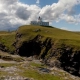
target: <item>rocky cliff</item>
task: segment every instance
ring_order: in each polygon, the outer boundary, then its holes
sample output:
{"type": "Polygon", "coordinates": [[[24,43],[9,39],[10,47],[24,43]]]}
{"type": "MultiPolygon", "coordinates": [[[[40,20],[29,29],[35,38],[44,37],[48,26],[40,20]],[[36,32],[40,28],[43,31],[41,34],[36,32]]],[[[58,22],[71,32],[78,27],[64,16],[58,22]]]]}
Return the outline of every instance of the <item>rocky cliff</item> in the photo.
{"type": "Polygon", "coordinates": [[[38,35],[36,36],[31,40],[22,42],[22,44],[18,47],[16,46],[20,43],[17,41],[18,38],[21,38],[17,36],[16,38],[16,45],[15,43],[16,53],[19,54],[21,56],[28,57],[32,56],[38,59],[42,59],[43,60],[46,65],[47,63],[47,65],[52,67],[55,66],[59,68],[61,68],[70,73],[77,76],[80,76],[80,49],[76,49],[76,48],[72,46],[68,46],[65,44],[64,43],[60,44],[58,44],[60,43],[53,40],[49,37],[48,37],[44,40],[42,42],[42,38],[45,36],[38,35]]]}
{"type": "MultiPolygon", "coordinates": [[[[6,41],[6,42],[4,42],[2,41],[2,39],[0,39],[1,42],[3,42],[3,44],[2,43],[0,44],[0,50],[7,51],[14,54],[17,54],[21,56],[24,56],[24,57],[30,57],[31,56],[38,59],[42,59],[42,60],[47,65],[51,67],[55,66],[62,69],[63,69],[71,74],[73,74],[73,75],[80,76],[80,40],[79,37],[80,37],[80,34],[76,32],[63,31],[63,30],[60,30],[55,28],[46,28],[46,27],[41,27],[41,26],[36,27],[36,26],[23,26],[23,27],[21,27],[14,34],[12,33],[12,35],[11,35],[11,33],[10,34],[8,34],[9,39],[11,37],[11,39],[10,40],[6,39],[8,37],[4,38],[4,41],[6,41]],[[12,35],[13,35],[13,38],[12,38],[12,35]],[[10,41],[10,44],[9,44],[10,41]],[[8,40],[8,41],[7,40],[8,40]],[[8,45],[9,44],[9,45],[8,45]]],[[[3,38],[3,37],[2,37],[3,38]]]]}

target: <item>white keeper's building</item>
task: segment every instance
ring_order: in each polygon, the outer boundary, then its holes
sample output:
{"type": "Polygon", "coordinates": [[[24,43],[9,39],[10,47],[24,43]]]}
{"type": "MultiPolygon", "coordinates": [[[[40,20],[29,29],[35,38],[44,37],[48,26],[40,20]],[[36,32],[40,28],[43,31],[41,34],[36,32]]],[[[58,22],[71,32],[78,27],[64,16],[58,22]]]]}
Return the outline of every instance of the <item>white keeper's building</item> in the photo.
{"type": "Polygon", "coordinates": [[[39,17],[37,21],[31,21],[30,25],[31,24],[32,25],[36,25],[45,26],[49,26],[49,22],[43,22],[41,17],[39,17]]]}

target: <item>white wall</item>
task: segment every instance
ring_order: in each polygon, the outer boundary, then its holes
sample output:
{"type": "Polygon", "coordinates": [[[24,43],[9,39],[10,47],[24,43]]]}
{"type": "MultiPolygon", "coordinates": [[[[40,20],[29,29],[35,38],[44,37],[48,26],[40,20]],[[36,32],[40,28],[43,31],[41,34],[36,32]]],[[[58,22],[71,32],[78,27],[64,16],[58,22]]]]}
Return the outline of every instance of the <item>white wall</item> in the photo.
{"type": "Polygon", "coordinates": [[[45,26],[49,26],[49,22],[43,22],[31,21],[31,25],[40,25],[45,26]]]}

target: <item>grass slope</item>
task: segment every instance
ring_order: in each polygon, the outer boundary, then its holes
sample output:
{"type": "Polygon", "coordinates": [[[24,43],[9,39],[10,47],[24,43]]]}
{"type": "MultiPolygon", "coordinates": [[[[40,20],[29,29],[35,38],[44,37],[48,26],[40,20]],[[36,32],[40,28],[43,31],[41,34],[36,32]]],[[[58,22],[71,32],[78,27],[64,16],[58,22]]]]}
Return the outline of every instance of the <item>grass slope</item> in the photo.
{"type": "Polygon", "coordinates": [[[14,50],[14,46],[13,48],[12,44],[15,40],[15,32],[2,32],[1,30],[0,35],[0,43],[1,43],[7,47],[10,51],[13,51],[14,50]]]}
{"type": "MultiPolygon", "coordinates": [[[[78,32],[73,32],[59,29],[52,27],[54,28],[50,27],[37,26],[31,25],[26,25],[19,27],[19,29],[17,31],[18,32],[21,34],[22,34],[22,36],[20,40],[18,41],[21,43],[24,41],[28,41],[32,39],[37,35],[40,35],[44,37],[42,39],[43,41],[48,37],[52,38],[53,41],[55,41],[55,43],[60,44],[64,43],[64,44],[73,46],[80,47],[80,33],[78,32]]],[[[5,32],[1,31],[0,34],[0,42],[6,46],[8,48],[9,48],[10,51],[13,51],[14,49],[15,48],[11,45],[14,43],[15,40],[16,30],[15,32],[5,32]]]]}
{"type": "Polygon", "coordinates": [[[58,42],[61,43],[59,42],[64,43],[69,45],[70,43],[70,45],[79,46],[80,48],[80,36],[79,32],[75,32],[67,31],[59,29],[52,27],[54,28],[49,27],[51,28],[47,27],[39,26],[28,25],[24,25],[26,26],[21,26],[18,31],[22,34],[23,34],[23,40],[22,38],[23,42],[25,40],[33,39],[32,38],[39,34],[40,35],[44,36],[43,40],[47,37],[49,37],[56,41],[57,42],[58,42]],[[36,31],[39,30],[41,31],[36,31]]]}
{"type": "MultiPolygon", "coordinates": [[[[54,41],[56,46],[57,44],[59,45],[63,44],[63,43],[67,45],[76,47],[80,48],[80,34],[79,32],[75,32],[67,31],[59,29],[52,27],[54,28],[49,27],[37,26],[29,25],[25,25],[20,27],[19,28],[17,31],[18,33],[22,34],[22,35],[19,41],[19,45],[24,41],[28,41],[32,39],[36,36],[39,35],[43,36],[44,37],[40,40],[44,41],[47,37],[49,37],[53,40],[51,41],[54,41]]],[[[17,69],[21,69],[24,70],[19,72],[19,74],[17,71],[18,74],[24,77],[28,77],[40,80],[64,80],[64,79],[60,77],[62,76],[54,76],[50,74],[41,74],[32,68],[34,68],[34,66],[37,67],[42,66],[38,64],[31,63],[30,66],[32,65],[31,69],[30,67],[27,69],[26,69],[20,65],[19,64],[19,68],[17,69]]],[[[1,30],[0,35],[0,43],[4,44],[10,51],[13,51],[15,48],[11,45],[14,43],[16,34],[16,31],[14,32],[2,32],[1,30]]],[[[15,64],[10,65],[12,64],[8,65],[10,64],[0,64],[0,66],[6,66],[4,67],[8,66],[6,67],[10,66],[12,66],[15,64]]],[[[12,55],[11,58],[12,56],[13,60],[17,61],[21,60],[21,58],[19,58],[16,60],[16,57],[15,59],[12,55]]],[[[0,55],[3,59],[3,57],[7,57],[6,55],[2,55],[0,51],[0,55]]],[[[7,73],[5,72],[0,72],[0,75],[4,75],[7,73]]],[[[69,79],[72,80],[74,79],[69,79]]]]}

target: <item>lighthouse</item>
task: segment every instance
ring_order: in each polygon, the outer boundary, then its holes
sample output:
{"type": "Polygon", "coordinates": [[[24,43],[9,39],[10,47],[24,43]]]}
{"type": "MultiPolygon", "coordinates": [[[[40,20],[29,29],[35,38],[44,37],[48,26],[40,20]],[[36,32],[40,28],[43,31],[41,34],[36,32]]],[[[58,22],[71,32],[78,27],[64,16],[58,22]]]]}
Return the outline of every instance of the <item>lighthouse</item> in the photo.
{"type": "Polygon", "coordinates": [[[42,22],[42,19],[39,15],[38,22],[42,22]]]}
{"type": "Polygon", "coordinates": [[[38,20],[34,21],[30,21],[32,22],[29,24],[33,25],[37,25],[44,26],[49,26],[49,22],[46,22],[42,21],[42,19],[39,15],[38,20]]]}

